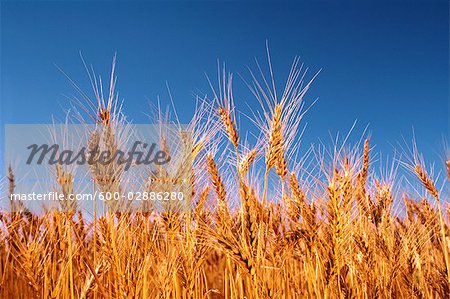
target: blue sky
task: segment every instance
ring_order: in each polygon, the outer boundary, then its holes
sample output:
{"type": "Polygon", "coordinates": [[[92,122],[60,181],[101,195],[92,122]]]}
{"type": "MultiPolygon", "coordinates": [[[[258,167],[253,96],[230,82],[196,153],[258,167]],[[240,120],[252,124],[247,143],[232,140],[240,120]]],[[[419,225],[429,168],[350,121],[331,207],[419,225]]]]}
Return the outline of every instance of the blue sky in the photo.
{"type": "MultiPolygon", "coordinates": [[[[320,99],[305,117],[308,127],[303,139],[304,144],[330,139],[329,134],[346,133],[354,122],[358,120],[352,139],[357,141],[368,124],[373,143],[384,156],[393,154],[392,146],[402,141],[402,136],[411,141],[413,127],[420,148],[431,161],[439,161],[438,154],[443,154],[443,139],[449,135],[449,11],[447,1],[347,1],[336,3],[330,1],[260,2],[205,1],[201,2],[124,2],[44,1],[28,2],[8,1],[1,4],[1,123],[50,123],[52,114],[62,120],[64,109],[70,106],[64,95],[75,94],[68,81],[55,65],[61,68],[85,90],[89,90],[88,81],[79,54],[80,50],[88,63],[92,63],[97,73],[108,75],[113,54],[117,52],[118,91],[125,102],[125,111],[135,123],[148,123],[149,102],[154,102],[158,94],[164,106],[169,104],[166,87],[168,82],[181,120],[189,120],[194,108],[193,93],[200,91],[210,93],[204,72],[214,78],[217,68],[217,59],[226,62],[229,70],[249,78],[246,66],[254,67],[254,58],[265,60],[265,40],[269,41],[277,82],[282,85],[294,56],[298,55],[312,73],[323,69],[305,100],[310,101],[320,99]]],[[[237,78],[235,93],[238,109],[249,114],[248,106],[256,110],[259,105],[237,78]]],[[[250,128],[244,117],[240,122],[243,130],[250,128]]]]}

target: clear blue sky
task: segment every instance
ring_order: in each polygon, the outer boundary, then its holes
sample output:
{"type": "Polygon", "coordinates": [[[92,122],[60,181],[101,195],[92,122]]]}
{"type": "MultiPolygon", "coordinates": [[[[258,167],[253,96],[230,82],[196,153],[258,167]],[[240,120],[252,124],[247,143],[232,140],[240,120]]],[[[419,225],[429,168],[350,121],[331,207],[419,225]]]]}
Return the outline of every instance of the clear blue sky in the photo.
{"type": "MultiPolygon", "coordinates": [[[[276,77],[281,85],[295,54],[314,72],[323,69],[306,99],[309,103],[319,96],[319,101],[307,115],[305,119],[309,124],[303,140],[306,144],[322,139],[329,142],[329,133],[346,132],[357,118],[358,124],[353,138],[358,139],[367,123],[377,150],[389,155],[393,153],[391,145],[400,141],[403,135],[410,141],[413,126],[420,147],[428,157],[437,161],[436,153],[443,153],[442,139],[449,135],[449,11],[447,1],[338,1],[298,1],[298,3],[209,1],[199,2],[86,2],[82,1],[32,2],[1,2],[1,123],[49,123],[52,115],[63,118],[63,109],[70,107],[64,96],[75,93],[68,81],[54,65],[59,66],[85,89],[90,90],[79,54],[81,50],[86,61],[93,64],[97,72],[108,76],[112,57],[117,51],[118,59],[118,89],[125,102],[125,111],[135,123],[148,122],[149,103],[159,94],[163,103],[169,104],[165,83],[170,85],[174,101],[182,120],[187,120],[192,114],[194,107],[192,93],[199,91],[210,92],[204,73],[215,76],[217,59],[225,61],[230,70],[248,77],[246,65],[254,66],[254,58],[265,59],[265,40],[269,41],[276,77]]],[[[238,81],[236,87],[236,103],[241,111],[248,112],[247,105],[256,109],[258,104],[238,81]]],[[[243,129],[247,128],[247,122],[242,120],[243,129]]]]}

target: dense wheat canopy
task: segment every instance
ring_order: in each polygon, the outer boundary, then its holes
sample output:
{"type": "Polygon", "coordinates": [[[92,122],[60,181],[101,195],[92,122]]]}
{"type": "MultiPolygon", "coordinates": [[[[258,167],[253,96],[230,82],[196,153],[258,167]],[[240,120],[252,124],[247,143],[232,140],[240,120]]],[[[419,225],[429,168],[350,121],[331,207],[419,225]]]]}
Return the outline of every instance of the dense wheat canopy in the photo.
{"type": "MultiPolygon", "coordinates": [[[[142,212],[118,213],[107,212],[87,217],[74,206],[65,212],[49,211],[41,215],[32,214],[23,207],[14,207],[13,212],[0,211],[0,298],[450,298],[450,210],[448,195],[437,183],[431,172],[422,161],[414,156],[402,163],[416,181],[417,192],[412,192],[396,179],[380,176],[372,168],[372,144],[366,136],[359,145],[330,146],[331,150],[298,150],[302,117],[311,103],[305,103],[304,97],[315,77],[306,72],[296,58],[285,86],[276,86],[269,61],[269,76],[264,76],[264,72],[252,74],[248,85],[261,106],[254,114],[253,120],[260,132],[252,132],[259,139],[253,145],[245,138],[249,133],[240,129],[236,105],[239,94],[233,94],[233,76],[222,71],[218,84],[211,83],[214,96],[198,99],[195,115],[186,127],[191,133],[193,145],[188,154],[193,161],[190,173],[192,208],[186,212],[153,210],[142,212]]],[[[79,103],[77,120],[89,121],[81,112],[85,111],[96,122],[99,129],[90,135],[89,146],[102,145],[115,152],[123,135],[117,134],[115,125],[127,122],[115,93],[116,79],[112,73],[108,92],[105,96],[93,77],[94,99],[79,103]]],[[[102,191],[122,192],[124,188],[123,169],[115,164],[105,165],[91,165],[89,175],[102,191]]],[[[55,170],[55,179],[61,192],[66,195],[78,191],[70,170],[58,165],[55,170]]],[[[4,182],[11,195],[18,183],[11,166],[4,182]]],[[[152,122],[179,124],[159,108],[152,122]]],[[[138,187],[142,191],[152,188],[150,177],[148,184],[138,187]]]]}

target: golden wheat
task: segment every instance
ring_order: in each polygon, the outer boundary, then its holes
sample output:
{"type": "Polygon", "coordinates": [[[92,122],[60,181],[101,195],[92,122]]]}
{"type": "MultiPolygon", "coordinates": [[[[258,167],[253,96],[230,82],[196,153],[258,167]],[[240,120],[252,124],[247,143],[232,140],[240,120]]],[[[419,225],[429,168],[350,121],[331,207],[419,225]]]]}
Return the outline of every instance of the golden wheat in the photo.
{"type": "MultiPolygon", "coordinates": [[[[194,141],[188,153],[194,162],[188,172],[191,176],[193,205],[190,211],[153,210],[152,203],[143,210],[116,215],[108,212],[90,215],[74,207],[67,212],[47,211],[40,215],[33,215],[23,207],[15,207],[12,211],[25,211],[17,213],[0,212],[0,298],[319,298],[450,298],[448,193],[438,191],[436,184],[422,165],[410,165],[422,185],[434,199],[438,208],[425,197],[413,198],[399,182],[377,177],[371,170],[369,140],[365,140],[361,155],[358,149],[331,157],[331,167],[326,167],[324,154],[317,154],[313,164],[320,166],[312,170],[292,158],[288,128],[296,127],[298,119],[283,117],[296,107],[304,93],[301,89],[300,71],[295,63],[282,101],[272,100],[266,116],[267,123],[257,144],[265,144],[264,149],[254,146],[247,150],[239,142],[239,131],[232,112],[235,108],[230,101],[216,108],[205,104],[195,115],[218,115],[217,121],[207,117],[208,127],[198,119],[192,120],[194,141]],[[222,134],[215,128],[224,128],[223,135],[236,151],[231,158],[221,146],[222,134]],[[404,216],[395,210],[397,192],[402,195],[405,208],[404,216]],[[257,155],[265,149],[265,160],[258,163],[257,155]],[[277,176],[269,181],[269,173],[273,168],[277,176]],[[215,159],[214,154],[223,153],[225,159],[215,159]],[[447,212],[447,222],[442,211],[441,204],[447,212]]],[[[113,152],[118,150],[121,136],[116,130],[120,112],[115,110],[114,79],[106,105],[97,92],[97,128],[90,134],[88,146],[90,155],[98,155],[98,148],[104,147],[113,152]]],[[[95,188],[110,192],[123,192],[123,170],[119,166],[95,164],[89,165],[95,188]]],[[[77,186],[72,173],[59,165],[55,167],[57,185],[66,197],[75,192],[77,186]]],[[[7,173],[8,193],[13,194],[18,183],[10,166],[7,173]]],[[[168,175],[161,166],[159,173],[153,173],[139,191],[151,190],[154,177],[168,175]]],[[[231,97],[231,82],[222,89],[231,97]]],[[[168,140],[162,139],[162,146],[169,151],[168,140]]],[[[446,166],[450,178],[450,165],[448,160],[446,166]]]]}

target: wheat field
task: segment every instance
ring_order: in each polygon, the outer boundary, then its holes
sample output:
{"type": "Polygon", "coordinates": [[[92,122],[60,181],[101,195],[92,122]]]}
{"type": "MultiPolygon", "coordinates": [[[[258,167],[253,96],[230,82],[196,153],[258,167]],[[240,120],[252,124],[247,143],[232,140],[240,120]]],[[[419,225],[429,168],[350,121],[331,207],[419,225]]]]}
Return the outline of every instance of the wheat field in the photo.
{"type": "MultiPolygon", "coordinates": [[[[445,181],[441,189],[432,170],[425,165],[417,150],[399,164],[415,179],[416,193],[405,187],[393,176],[382,176],[374,170],[373,146],[366,135],[357,145],[332,145],[325,150],[316,149],[306,150],[307,146],[299,143],[301,121],[308,107],[304,97],[315,76],[310,77],[296,58],[281,94],[277,88],[270,64],[268,77],[262,72],[252,73],[248,85],[260,106],[250,118],[257,129],[255,142],[251,144],[247,131],[240,128],[237,114],[240,98],[233,94],[233,76],[224,70],[219,73],[218,84],[212,84],[213,97],[197,99],[196,110],[188,127],[191,131],[193,144],[190,154],[193,161],[190,171],[192,208],[188,211],[104,212],[92,219],[76,208],[65,212],[50,211],[37,215],[26,210],[0,213],[0,298],[309,298],[450,298],[450,211],[445,181]]],[[[91,135],[90,143],[94,144],[101,139],[112,151],[117,150],[118,138],[113,125],[125,121],[117,103],[113,73],[109,93],[105,99],[94,83],[94,99],[88,103],[77,103],[89,109],[99,131],[91,135]]],[[[96,188],[120,192],[124,188],[119,169],[93,165],[89,171],[96,188]]],[[[78,191],[70,170],[58,165],[55,169],[55,181],[64,195],[78,191]]],[[[17,184],[14,167],[10,167],[4,182],[8,194],[13,194],[17,184]]],[[[159,109],[153,121],[177,123],[159,109]]],[[[450,179],[450,160],[446,160],[447,176],[439,179],[450,179]]]]}

